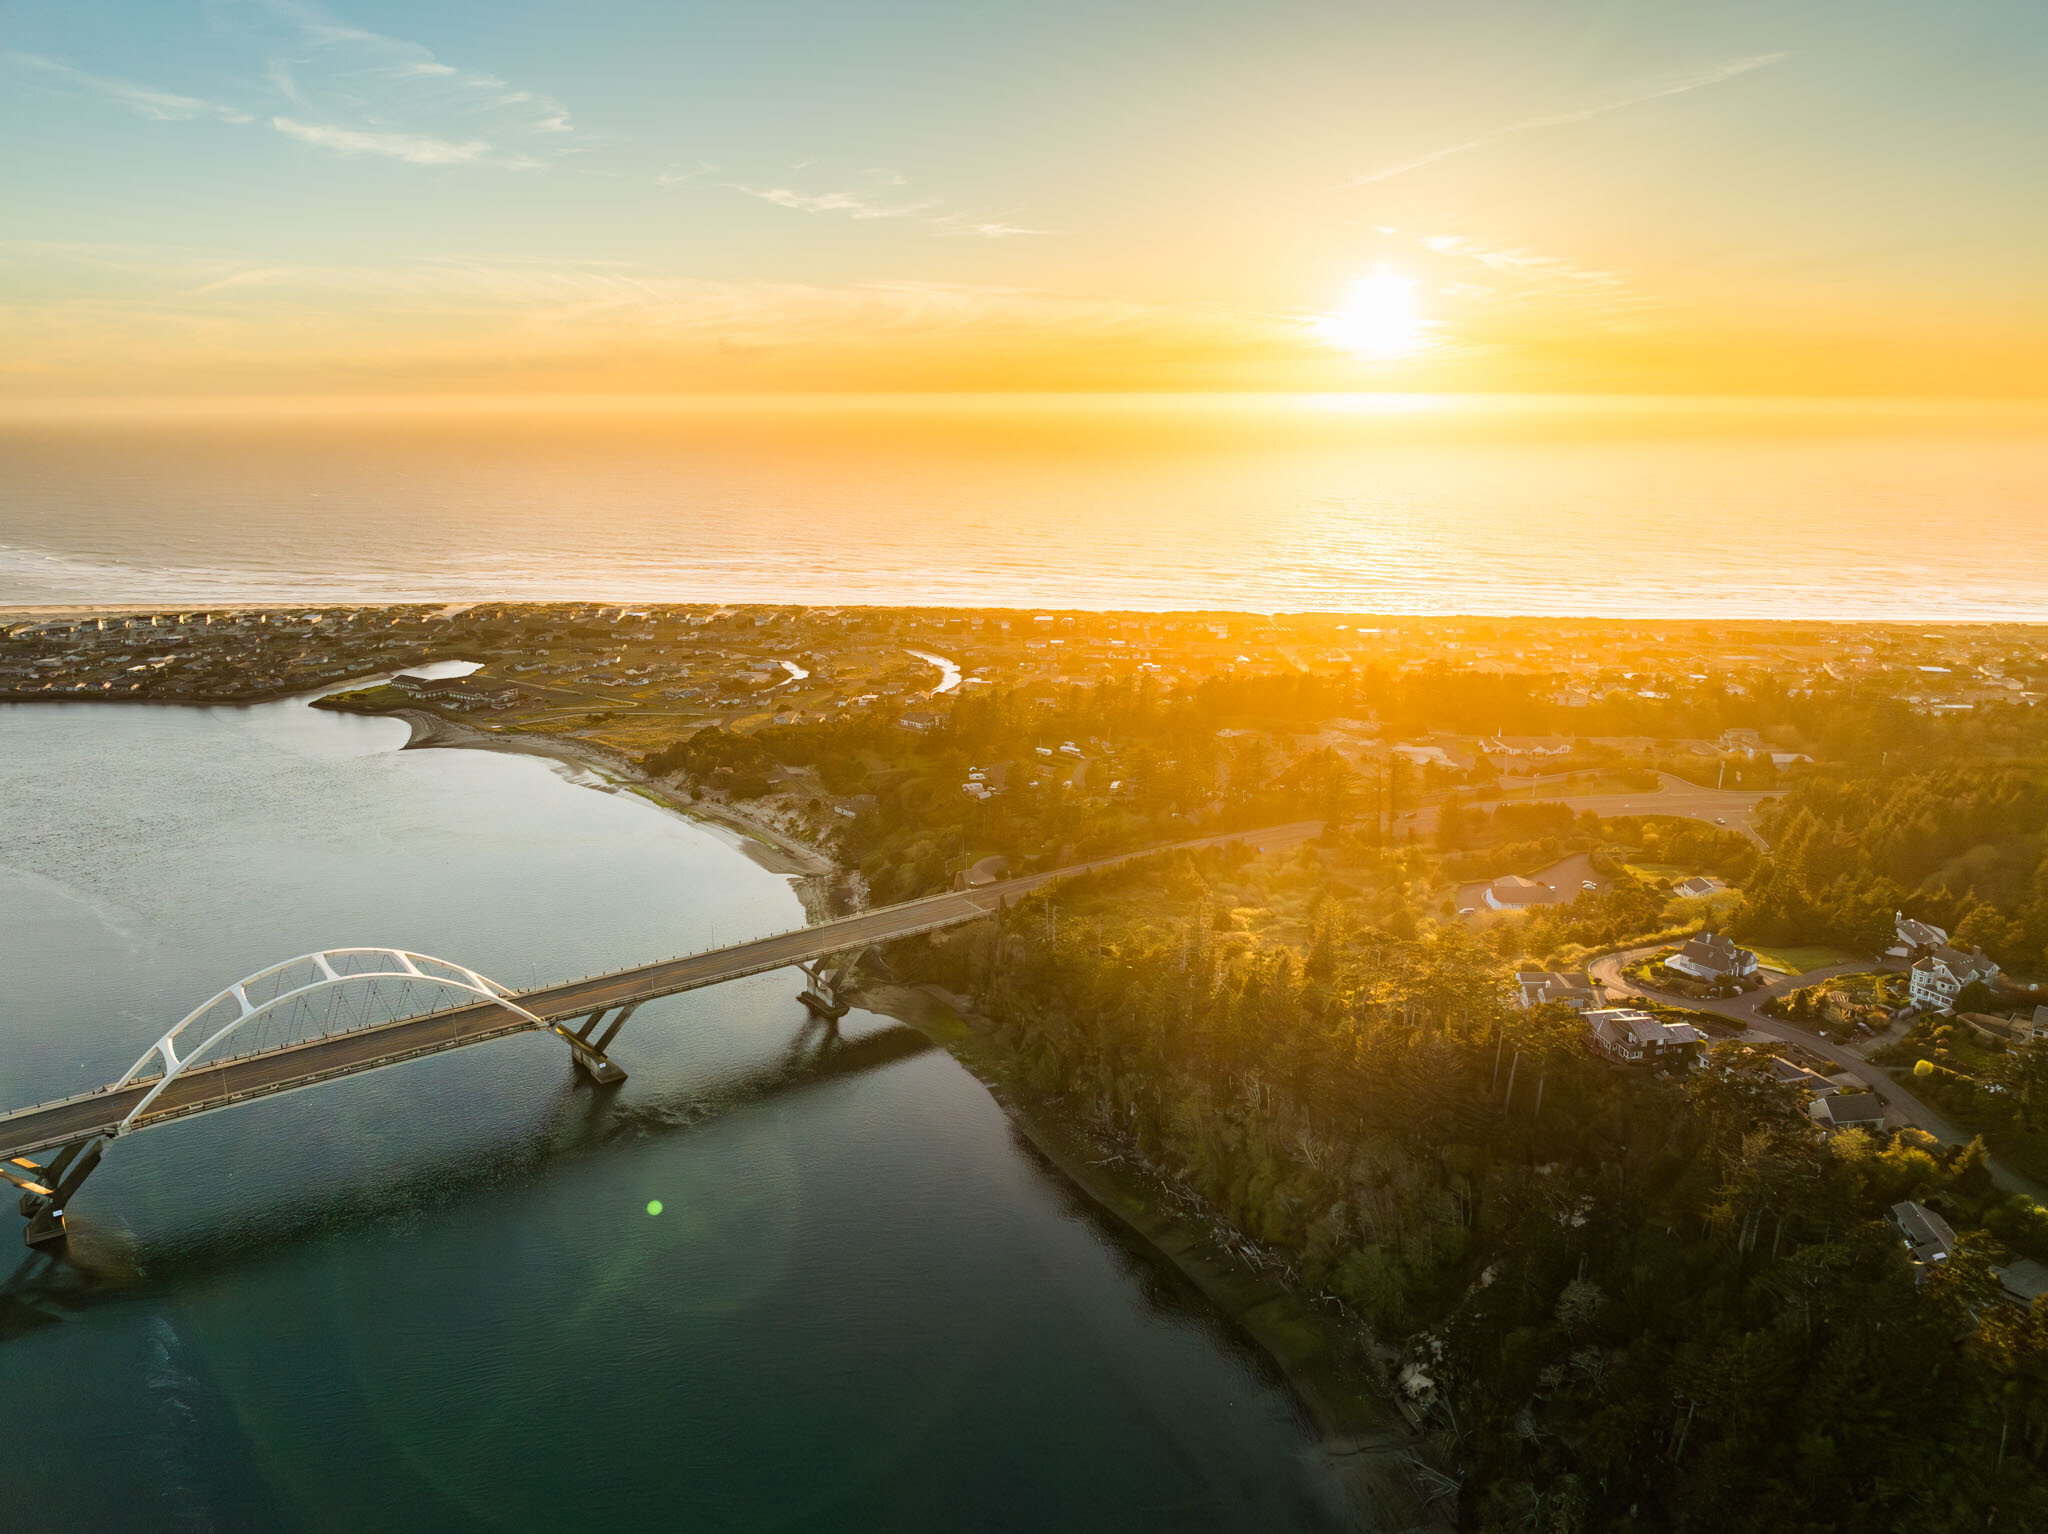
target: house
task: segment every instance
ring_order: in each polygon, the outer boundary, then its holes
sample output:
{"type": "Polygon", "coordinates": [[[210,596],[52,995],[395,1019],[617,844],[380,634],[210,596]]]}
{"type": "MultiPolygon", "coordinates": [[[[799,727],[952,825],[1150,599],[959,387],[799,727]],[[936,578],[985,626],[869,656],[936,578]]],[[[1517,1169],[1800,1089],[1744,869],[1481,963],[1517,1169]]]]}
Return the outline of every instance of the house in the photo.
{"type": "Polygon", "coordinates": [[[1904,917],[1903,913],[1895,912],[1895,941],[1886,951],[1886,957],[1908,958],[1948,945],[1949,936],[1945,930],[1928,923],[1904,917]]]}
{"type": "Polygon", "coordinates": [[[1592,1045],[1610,1059],[1621,1062],[1666,1061],[1688,1066],[1696,1061],[1707,1036],[1690,1024],[1666,1022],[1636,1008],[1606,1008],[1587,1011],[1584,1015],[1592,1045]]]}
{"type": "Polygon", "coordinates": [[[1555,893],[1551,886],[1520,876],[1511,875],[1495,881],[1482,892],[1482,898],[1487,906],[1496,910],[1521,909],[1531,905],[1549,903],[1555,901],[1555,893]]]}
{"type": "Polygon", "coordinates": [[[1875,1129],[1883,1125],[1883,1107],[1872,1092],[1840,1093],[1816,1098],[1808,1107],[1809,1116],[1825,1130],[1855,1127],[1875,1129]]]}
{"type": "Polygon", "coordinates": [[[1717,880],[1704,876],[1692,876],[1674,885],[1673,893],[1681,897],[1692,898],[1702,897],[1714,893],[1722,887],[1717,880]]]}
{"type": "Polygon", "coordinates": [[[1514,976],[1518,1003],[1524,1009],[1551,1003],[1567,1004],[1582,1013],[1596,1006],[1597,998],[1587,973],[1583,970],[1557,973],[1540,970],[1518,970],[1514,976]]]}
{"type": "Polygon", "coordinates": [[[1916,1202],[1903,1200],[1891,1207],[1890,1219],[1898,1230],[1921,1277],[1929,1266],[1946,1260],[1956,1244],[1955,1232],[1939,1214],[1916,1202]]]}
{"type": "Polygon", "coordinates": [[[1969,985],[1980,981],[1987,984],[1999,973],[1999,966],[1976,948],[1965,951],[1943,944],[1915,961],[1911,967],[1909,979],[1909,1001],[1915,1008],[1946,1013],[1951,1010],[1958,995],[1969,985]]]}
{"type": "Polygon", "coordinates": [[[1701,980],[1711,982],[1742,978],[1754,974],[1759,966],[1755,953],[1740,947],[1724,936],[1706,931],[1693,937],[1675,953],[1663,961],[1666,967],[1701,980]]]}
{"type": "Polygon", "coordinates": [[[414,698],[429,699],[438,698],[455,689],[462,679],[457,677],[428,677],[412,673],[400,673],[392,678],[390,685],[398,691],[414,698]]]}
{"type": "Polygon", "coordinates": [[[1493,758],[1526,762],[1567,756],[1573,751],[1575,743],[1570,739],[1563,737],[1497,737],[1480,742],[1480,749],[1493,758]]]}
{"type": "Polygon", "coordinates": [[[1829,1078],[1775,1054],[1769,1061],[1770,1068],[1777,1081],[1811,1091],[1817,1097],[1832,1095],[1840,1090],[1840,1086],[1829,1078]]]}

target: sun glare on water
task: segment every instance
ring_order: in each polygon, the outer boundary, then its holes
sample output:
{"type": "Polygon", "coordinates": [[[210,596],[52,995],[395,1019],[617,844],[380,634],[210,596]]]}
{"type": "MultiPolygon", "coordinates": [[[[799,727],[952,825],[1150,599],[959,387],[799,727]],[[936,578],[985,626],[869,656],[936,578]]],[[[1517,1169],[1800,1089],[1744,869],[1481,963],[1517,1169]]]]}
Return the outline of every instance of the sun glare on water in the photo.
{"type": "Polygon", "coordinates": [[[1427,325],[1416,304],[1414,281],[1384,266],[1351,284],[1344,306],[1335,313],[1318,317],[1311,326],[1316,334],[1328,343],[1371,359],[1393,359],[1411,354],[1425,346],[1427,325]]]}

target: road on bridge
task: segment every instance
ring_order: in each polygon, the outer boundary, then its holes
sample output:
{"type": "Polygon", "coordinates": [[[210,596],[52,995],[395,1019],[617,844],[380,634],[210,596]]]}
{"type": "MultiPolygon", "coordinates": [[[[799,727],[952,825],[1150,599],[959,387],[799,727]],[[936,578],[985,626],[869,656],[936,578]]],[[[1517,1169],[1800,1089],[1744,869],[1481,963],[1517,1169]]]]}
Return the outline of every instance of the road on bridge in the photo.
{"type": "MultiPolygon", "coordinates": [[[[558,1022],[980,919],[999,907],[1058,879],[1168,851],[1244,843],[1266,852],[1293,848],[1321,833],[1321,821],[1299,821],[1280,826],[1208,835],[886,907],[685,957],[544,987],[509,998],[547,1022],[558,1022]]],[[[477,1002],[214,1065],[195,1065],[166,1088],[137,1128],[533,1029],[527,1019],[491,1002],[477,1002]]],[[[156,1084],[153,1078],[0,1116],[0,1160],[17,1157],[114,1130],[156,1084]]]]}

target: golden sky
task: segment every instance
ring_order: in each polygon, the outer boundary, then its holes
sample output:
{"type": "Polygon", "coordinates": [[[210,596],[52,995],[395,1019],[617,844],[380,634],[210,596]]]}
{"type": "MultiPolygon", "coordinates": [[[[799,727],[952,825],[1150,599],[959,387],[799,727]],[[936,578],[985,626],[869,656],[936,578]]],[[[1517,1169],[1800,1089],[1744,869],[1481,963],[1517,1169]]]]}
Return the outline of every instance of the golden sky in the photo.
{"type": "Polygon", "coordinates": [[[1068,0],[1013,7],[777,0],[727,8],[634,3],[320,7],[288,0],[129,4],[0,10],[0,324],[0,398],[639,394],[786,391],[1391,391],[2039,397],[2048,382],[2048,10],[2030,0],[1623,6],[1616,0],[1084,4],[1068,0]]]}

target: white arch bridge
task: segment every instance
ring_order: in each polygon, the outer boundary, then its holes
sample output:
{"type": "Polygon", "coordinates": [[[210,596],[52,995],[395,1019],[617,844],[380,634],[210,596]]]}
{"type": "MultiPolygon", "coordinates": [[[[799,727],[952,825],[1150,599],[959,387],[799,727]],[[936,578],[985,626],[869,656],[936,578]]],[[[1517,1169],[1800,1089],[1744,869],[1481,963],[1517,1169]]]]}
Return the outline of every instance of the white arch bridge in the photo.
{"type": "Polygon", "coordinates": [[[797,963],[809,978],[801,997],[816,1015],[834,1020],[848,1009],[837,991],[858,955],[873,943],[982,918],[994,908],[979,892],[912,903],[681,959],[518,994],[465,965],[406,950],[380,947],[333,949],[299,956],[259,971],[216,994],[153,1042],[121,1077],[101,1090],[0,1116],[0,1177],[19,1188],[27,1244],[38,1247],[63,1237],[65,1208],[113,1140],[155,1125],[522,1032],[543,1031],[558,1035],[584,1073],[601,1085],[617,1084],[627,1075],[605,1052],[634,1011],[647,1000],[797,963]],[[827,966],[832,955],[848,956],[836,970],[827,966]],[[45,1163],[36,1153],[62,1147],[45,1163]]]}
{"type": "MultiPolygon", "coordinates": [[[[602,1085],[626,1079],[607,1051],[635,1010],[646,1001],[780,968],[801,965],[809,978],[801,998],[816,1014],[835,1019],[847,1009],[837,990],[861,951],[877,944],[978,920],[1053,879],[1147,855],[1140,852],[916,900],[710,951],[518,993],[461,964],[391,947],[329,949],[278,963],[219,992],[156,1040],[118,1080],[93,1092],[0,1115],[0,1176],[18,1188],[30,1246],[61,1240],[66,1206],[113,1140],[176,1118],[203,1113],[527,1031],[557,1034],[585,1073],[602,1085]]],[[[1299,824],[1192,839],[1174,846],[1194,847],[1243,840],[1273,851],[1319,834],[1320,821],[1299,824]]]]}

